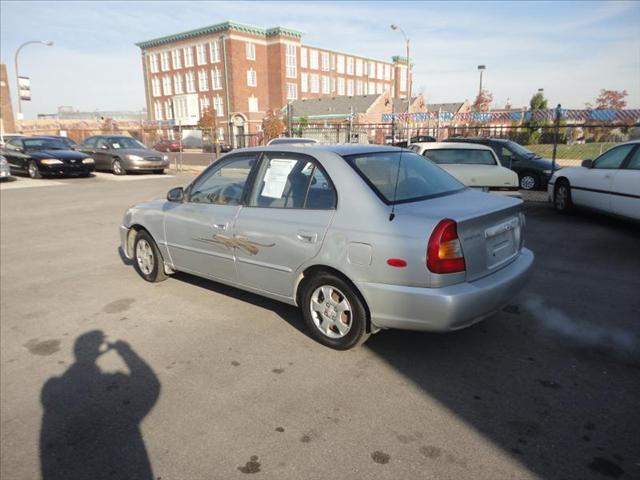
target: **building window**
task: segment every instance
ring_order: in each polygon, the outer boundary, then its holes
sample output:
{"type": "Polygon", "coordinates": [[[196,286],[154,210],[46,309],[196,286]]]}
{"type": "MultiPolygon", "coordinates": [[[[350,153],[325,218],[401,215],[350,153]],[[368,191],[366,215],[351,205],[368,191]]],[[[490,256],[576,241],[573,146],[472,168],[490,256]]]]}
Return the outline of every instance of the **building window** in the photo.
{"type": "Polygon", "coordinates": [[[213,90],[218,90],[222,89],[222,77],[220,69],[216,67],[212,71],[212,86],[213,90]]]}
{"type": "Polygon", "coordinates": [[[223,100],[221,96],[215,96],[213,100],[213,105],[216,112],[216,116],[220,117],[224,116],[223,100]]]}
{"type": "Polygon", "coordinates": [[[171,110],[171,102],[169,101],[165,101],[164,104],[164,115],[165,119],[172,119],[173,117],[171,110]]]}
{"type": "Polygon", "coordinates": [[[196,90],[195,85],[195,76],[193,71],[188,71],[185,76],[186,80],[186,92],[189,93],[195,93],[196,90]]]}
{"type": "Polygon", "coordinates": [[[160,84],[160,80],[156,77],[155,77],[153,78],[152,79],[152,93],[154,97],[162,96],[161,95],[160,84]]]}
{"type": "Polygon", "coordinates": [[[196,46],[197,60],[197,64],[199,65],[203,65],[207,63],[206,60],[206,44],[200,44],[196,46]]]}
{"type": "Polygon", "coordinates": [[[356,83],[356,95],[361,95],[365,94],[364,89],[364,84],[362,80],[357,80],[356,83]]]}
{"type": "Polygon", "coordinates": [[[331,93],[334,93],[336,90],[336,81],[334,77],[331,77],[331,93]]]}
{"type": "Polygon", "coordinates": [[[258,104],[258,98],[252,95],[248,100],[248,111],[251,112],[257,112],[259,111],[258,104]]]}
{"type": "Polygon", "coordinates": [[[175,94],[182,94],[183,92],[183,85],[182,74],[178,73],[174,75],[174,88],[175,94]]]}
{"type": "Polygon", "coordinates": [[[256,71],[253,69],[249,69],[247,72],[247,85],[251,87],[256,87],[257,85],[257,80],[256,71]]]}
{"type": "Polygon", "coordinates": [[[309,50],[309,60],[310,66],[309,64],[310,69],[317,70],[318,70],[318,51],[316,50],[309,50]]]}
{"type": "Polygon", "coordinates": [[[376,85],[375,82],[368,82],[368,94],[375,94],[376,85]]]}
{"type": "Polygon", "coordinates": [[[349,96],[353,96],[354,94],[354,81],[351,79],[347,79],[347,95],[349,96]]]}
{"type": "Polygon", "coordinates": [[[287,83],[287,99],[289,100],[293,100],[297,99],[297,84],[293,83],[287,83]]]}
{"type": "Polygon", "coordinates": [[[335,71],[336,67],[336,55],[332,54],[331,57],[331,70],[334,71],[335,71]]]}
{"type": "Polygon", "coordinates": [[[322,93],[325,94],[330,94],[330,77],[328,76],[322,76],[322,93]]]}
{"type": "Polygon", "coordinates": [[[210,108],[210,103],[209,98],[205,96],[200,98],[200,115],[202,118],[205,114],[210,108]]]}
{"type": "Polygon", "coordinates": [[[375,63],[373,62],[368,62],[368,76],[371,78],[375,78],[375,63]]]}
{"type": "Polygon", "coordinates": [[[245,45],[246,55],[246,59],[251,60],[255,60],[256,58],[256,53],[255,44],[253,43],[247,42],[245,45]]]}
{"type": "Polygon", "coordinates": [[[338,77],[337,82],[337,94],[341,96],[345,95],[345,79],[342,77],[338,77]]]}
{"type": "Polygon", "coordinates": [[[306,73],[301,73],[301,90],[303,93],[307,93],[308,91],[308,74],[306,73]]]}
{"type": "Polygon", "coordinates": [[[384,79],[384,64],[380,63],[378,63],[377,66],[377,79],[381,79],[380,80],[384,79]]]}
{"type": "Polygon", "coordinates": [[[201,92],[206,91],[208,91],[208,78],[207,71],[205,70],[200,70],[198,73],[198,77],[199,89],[201,92]]]}
{"type": "Polygon", "coordinates": [[[308,64],[307,59],[307,48],[303,47],[301,47],[300,52],[300,56],[301,60],[300,64],[301,68],[307,68],[308,64]]]}
{"type": "Polygon", "coordinates": [[[363,63],[362,59],[356,59],[356,76],[362,76],[363,74],[363,63]]]}
{"type": "Polygon", "coordinates": [[[321,61],[322,71],[329,71],[330,69],[330,57],[328,52],[321,52],[321,61]]]}
{"type": "Polygon", "coordinates": [[[154,101],[154,115],[156,120],[163,120],[162,110],[161,103],[160,101],[156,101],[155,103],[154,101]]]}
{"type": "Polygon", "coordinates": [[[210,62],[212,63],[216,63],[220,61],[220,45],[218,40],[213,40],[215,41],[210,42],[210,62]]]}
{"type": "Polygon", "coordinates": [[[180,50],[176,49],[171,52],[172,54],[172,60],[173,68],[176,69],[182,68],[180,50]]]}
{"type": "Polygon", "coordinates": [[[161,67],[162,71],[167,71],[170,69],[169,64],[169,52],[164,50],[161,54],[161,67]]]}
{"type": "Polygon", "coordinates": [[[384,67],[384,78],[386,81],[390,81],[391,79],[391,69],[390,65],[386,64],[384,67]]]}
{"type": "Polygon", "coordinates": [[[348,75],[353,75],[354,73],[354,59],[351,57],[347,57],[346,71],[348,75]]]}
{"type": "Polygon", "coordinates": [[[193,48],[191,47],[187,47],[183,49],[184,55],[184,61],[185,67],[191,67],[194,65],[193,60],[193,48]]]}
{"type": "Polygon", "coordinates": [[[172,90],[171,77],[169,76],[164,76],[162,80],[163,92],[164,96],[168,96],[172,95],[172,90]]]}
{"type": "Polygon", "coordinates": [[[337,66],[336,70],[338,74],[344,74],[345,70],[345,57],[342,55],[338,55],[337,58],[337,66]]]}
{"type": "Polygon", "coordinates": [[[156,54],[150,54],[149,57],[149,66],[151,73],[157,73],[158,71],[158,58],[156,54]]]}
{"type": "Polygon", "coordinates": [[[297,78],[297,73],[296,64],[297,66],[296,57],[296,46],[288,44],[286,46],[286,54],[285,58],[286,70],[286,74],[287,78],[297,78]]]}
{"type": "Polygon", "coordinates": [[[319,75],[317,74],[310,74],[310,89],[311,93],[319,93],[319,75]]]}
{"type": "Polygon", "coordinates": [[[379,94],[383,93],[384,91],[384,84],[380,83],[377,83],[376,89],[376,93],[379,94]]]}
{"type": "Polygon", "coordinates": [[[407,72],[405,66],[400,66],[399,69],[400,74],[399,83],[400,91],[406,92],[407,76],[407,72]]]}

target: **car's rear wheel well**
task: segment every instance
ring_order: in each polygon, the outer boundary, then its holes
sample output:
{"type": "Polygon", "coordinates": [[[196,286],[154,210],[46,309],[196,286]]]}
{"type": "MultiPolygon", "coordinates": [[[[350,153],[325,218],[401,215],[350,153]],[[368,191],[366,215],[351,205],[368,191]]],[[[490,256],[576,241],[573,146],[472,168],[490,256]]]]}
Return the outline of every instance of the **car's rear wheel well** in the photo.
{"type": "Polygon", "coordinates": [[[328,273],[336,276],[340,278],[348,284],[352,288],[354,293],[359,297],[366,311],[366,333],[372,333],[371,317],[369,308],[364,297],[355,284],[345,275],[340,271],[332,267],[324,265],[313,265],[303,271],[297,285],[295,295],[296,305],[300,305],[300,299],[305,286],[305,282],[317,275],[324,273],[328,273]]]}

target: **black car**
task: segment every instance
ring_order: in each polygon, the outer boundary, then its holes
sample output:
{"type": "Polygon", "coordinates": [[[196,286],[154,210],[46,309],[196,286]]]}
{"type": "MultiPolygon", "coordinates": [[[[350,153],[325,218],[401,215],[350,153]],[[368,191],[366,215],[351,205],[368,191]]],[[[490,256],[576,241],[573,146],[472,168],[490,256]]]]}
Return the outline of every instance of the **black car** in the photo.
{"type": "MultiPolygon", "coordinates": [[[[444,141],[451,142],[471,143],[485,145],[493,149],[496,154],[499,158],[502,165],[518,173],[520,188],[524,190],[545,190],[552,173],[552,161],[541,157],[515,142],[511,140],[479,137],[451,137],[444,141]]],[[[556,171],[560,168],[556,164],[556,171]]]]}
{"type": "Polygon", "coordinates": [[[69,148],[69,149],[74,150],[80,146],[74,140],[68,137],[52,135],[47,137],[57,139],[61,141],[66,144],[69,148]]]}
{"type": "Polygon", "coordinates": [[[39,178],[52,175],[68,175],[89,176],[96,166],[94,160],[86,154],[72,150],[67,144],[58,139],[46,136],[41,137],[24,137],[11,139],[2,150],[2,155],[7,159],[12,173],[22,173],[27,174],[32,178],[39,178]]]}
{"type": "MultiPolygon", "coordinates": [[[[208,153],[212,153],[216,151],[216,144],[214,143],[204,143],[202,147],[203,152],[208,153]]],[[[230,145],[223,143],[219,143],[219,148],[221,153],[225,153],[229,152],[233,149],[230,145]]]]}

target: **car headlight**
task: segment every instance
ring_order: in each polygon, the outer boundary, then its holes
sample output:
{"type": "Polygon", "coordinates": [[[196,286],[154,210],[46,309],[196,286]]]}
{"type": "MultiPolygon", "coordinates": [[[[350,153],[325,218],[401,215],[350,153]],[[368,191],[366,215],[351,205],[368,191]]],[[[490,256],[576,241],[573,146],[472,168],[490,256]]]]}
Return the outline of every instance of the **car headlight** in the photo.
{"type": "Polygon", "coordinates": [[[550,175],[552,172],[552,170],[548,169],[550,170],[543,170],[543,173],[546,175],[550,175]]]}
{"type": "Polygon", "coordinates": [[[167,161],[169,158],[167,155],[163,155],[163,161],[167,161]]]}
{"type": "Polygon", "coordinates": [[[93,158],[86,158],[82,160],[83,165],[84,164],[94,164],[95,162],[93,158]]]}
{"type": "Polygon", "coordinates": [[[136,155],[127,155],[127,157],[129,160],[136,161],[141,161],[144,159],[140,156],[136,155]]]}
{"type": "Polygon", "coordinates": [[[60,160],[56,159],[44,159],[40,161],[40,162],[45,165],[53,165],[62,164],[64,163],[60,160]]]}

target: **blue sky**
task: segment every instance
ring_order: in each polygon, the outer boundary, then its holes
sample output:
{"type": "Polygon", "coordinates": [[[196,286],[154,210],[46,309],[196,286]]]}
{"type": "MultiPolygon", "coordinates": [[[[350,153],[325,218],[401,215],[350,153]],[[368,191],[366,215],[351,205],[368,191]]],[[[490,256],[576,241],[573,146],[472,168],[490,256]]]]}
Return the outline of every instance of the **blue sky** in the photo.
{"type": "Polygon", "coordinates": [[[640,108],[640,2],[378,2],[134,2],[23,2],[1,0],[0,56],[13,80],[13,57],[16,47],[26,40],[39,39],[55,41],[53,48],[37,45],[25,47],[20,56],[21,73],[32,78],[32,102],[23,103],[26,117],[31,119],[37,113],[54,112],[60,104],[84,110],[140,109],[145,106],[140,53],[135,42],[229,20],[266,27],[285,26],[303,31],[303,43],[385,59],[405,52],[402,35],[389,29],[389,23],[398,23],[410,37],[415,68],[414,89],[432,102],[473,100],[478,88],[477,64],[487,64],[484,86],[492,92],[497,106],[503,106],[507,99],[515,106],[525,105],[536,90],[543,87],[551,104],[561,103],[564,107],[582,108],[586,102],[593,102],[600,89],[625,89],[629,92],[628,107],[640,108]]]}

